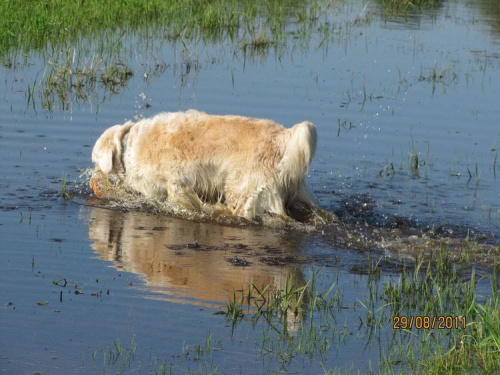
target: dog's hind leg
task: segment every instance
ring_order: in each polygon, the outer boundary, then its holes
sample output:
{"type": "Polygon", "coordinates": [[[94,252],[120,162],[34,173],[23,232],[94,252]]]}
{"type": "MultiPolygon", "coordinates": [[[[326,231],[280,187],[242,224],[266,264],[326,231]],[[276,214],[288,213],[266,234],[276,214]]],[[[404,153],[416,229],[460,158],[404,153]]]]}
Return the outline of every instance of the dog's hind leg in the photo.
{"type": "Polygon", "coordinates": [[[192,187],[186,186],[181,185],[183,184],[170,184],[168,191],[168,200],[173,204],[178,205],[186,209],[191,210],[197,211],[201,210],[202,201],[201,200],[192,187]]]}
{"type": "Polygon", "coordinates": [[[251,194],[246,201],[245,201],[241,210],[240,216],[242,216],[248,219],[252,220],[256,218],[256,216],[258,216],[262,214],[262,212],[259,212],[257,205],[258,205],[259,197],[262,192],[262,189],[258,189],[258,190],[251,194]]]}
{"type": "Polygon", "coordinates": [[[276,190],[276,186],[273,184],[270,186],[260,186],[255,192],[250,195],[244,204],[243,209],[243,217],[254,219],[255,217],[262,216],[265,212],[285,217],[287,216],[284,208],[284,204],[282,194],[276,190]]]}
{"type": "Polygon", "coordinates": [[[259,192],[252,193],[248,198],[246,193],[235,194],[234,191],[230,193],[226,194],[225,206],[231,211],[232,215],[243,217],[247,219],[252,220],[256,217],[257,213],[255,208],[255,204],[257,200],[259,192]]]}

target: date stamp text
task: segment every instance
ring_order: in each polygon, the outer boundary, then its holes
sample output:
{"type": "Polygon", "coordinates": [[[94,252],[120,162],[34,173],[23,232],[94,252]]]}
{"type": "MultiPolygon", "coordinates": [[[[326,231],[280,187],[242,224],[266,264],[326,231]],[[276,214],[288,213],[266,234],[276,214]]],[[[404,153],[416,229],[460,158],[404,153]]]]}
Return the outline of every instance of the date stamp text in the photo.
{"type": "Polygon", "coordinates": [[[393,329],[441,329],[466,329],[466,316],[420,316],[393,316],[393,329]]]}

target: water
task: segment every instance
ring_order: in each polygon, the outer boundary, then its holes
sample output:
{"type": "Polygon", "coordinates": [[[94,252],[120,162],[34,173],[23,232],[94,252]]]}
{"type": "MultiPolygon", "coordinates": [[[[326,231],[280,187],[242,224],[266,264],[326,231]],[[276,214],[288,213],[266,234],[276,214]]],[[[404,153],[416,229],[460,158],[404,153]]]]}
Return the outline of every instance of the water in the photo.
{"type": "MultiPolygon", "coordinates": [[[[305,47],[289,39],[286,50],[252,56],[229,44],[215,45],[188,43],[186,49],[153,39],[152,46],[131,55],[134,76],[116,95],[100,89],[85,100],[68,101],[61,110],[57,94],[48,110],[47,97],[37,92],[32,98],[28,90],[41,82],[47,65],[40,56],[29,56],[26,65],[0,68],[3,79],[0,107],[0,223],[1,369],[8,373],[84,373],[100,371],[118,343],[128,352],[107,367],[109,372],[148,373],[159,369],[163,362],[177,372],[209,372],[211,363],[223,373],[268,373],[280,370],[317,373],[324,367],[365,371],[378,360],[380,346],[370,341],[360,362],[357,347],[365,344],[357,316],[366,314],[355,301],[366,300],[368,277],[358,270],[366,269],[368,255],[381,260],[385,271],[379,286],[392,277],[400,264],[411,260],[416,248],[409,236],[434,228],[445,239],[459,242],[468,233],[486,244],[498,244],[500,233],[499,147],[500,45],[499,11],[495,1],[443,2],[437,10],[405,18],[384,18],[376,4],[353,3],[333,7],[328,14],[337,30],[325,40],[314,33],[305,47]],[[204,221],[191,221],[146,212],[110,210],[90,199],[82,172],[91,166],[90,149],[105,128],[139,116],[151,116],[160,111],[174,111],[194,108],[212,113],[231,113],[272,119],[288,127],[307,119],[317,125],[319,136],[318,148],[307,183],[321,206],[338,214],[344,226],[316,230],[227,225],[204,221]],[[333,281],[344,296],[336,317],[338,332],[331,335],[333,349],[322,362],[300,355],[283,362],[286,347],[274,347],[262,362],[261,338],[273,335],[264,325],[240,324],[236,330],[218,314],[233,293],[251,283],[282,287],[289,274],[301,285],[323,265],[318,284],[327,290],[333,281]],[[206,341],[211,334],[212,349],[200,360],[194,359],[195,346],[206,341]],[[61,179],[65,174],[75,198],[66,202],[60,197],[61,179]],[[363,235],[370,246],[363,251],[363,235]],[[381,246],[384,235],[391,245],[381,246]]],[[[489,286],[479,283],[479,291],[484,294],[489,286]]],[[[383,330],[381,342],[393,333],[383,330]]]]}

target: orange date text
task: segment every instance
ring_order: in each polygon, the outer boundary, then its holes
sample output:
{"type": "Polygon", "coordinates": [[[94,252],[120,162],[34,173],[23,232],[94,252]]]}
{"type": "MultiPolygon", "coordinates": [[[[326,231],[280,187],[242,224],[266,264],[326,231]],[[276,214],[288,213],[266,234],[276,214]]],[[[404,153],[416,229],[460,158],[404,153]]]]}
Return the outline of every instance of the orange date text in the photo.
{"type": "Polygon", "coordinates": [[[420,316],[393,316],[393,329],[425,329],[466,329],[466,316],[420,316]]]}

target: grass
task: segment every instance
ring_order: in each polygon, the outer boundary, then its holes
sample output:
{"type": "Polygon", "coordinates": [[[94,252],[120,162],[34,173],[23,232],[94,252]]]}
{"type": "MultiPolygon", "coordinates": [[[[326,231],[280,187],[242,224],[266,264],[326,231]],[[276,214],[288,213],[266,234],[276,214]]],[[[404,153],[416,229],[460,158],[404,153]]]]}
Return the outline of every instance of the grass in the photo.
{"type": "Polygon", "coordinates": [[[205,341],[200,344],[189,345],[183,342],[180,354],[176,354],[164,359],[155,357],[151,354],[148,355],[148,359],[144,362],[136,357],[141,356],[144,348],[140,347],[134,337],[128,346],[123,346],[119,340],[108,343],[108,345],[102,348],[92,350],[89,356],[92,361],[87,361],[87,356],[83,356],[83,366],[87,369],[93,368],[92,373],[113,374],[127,374],[131,372],[143,374],[153,374],[162,375],[183,373],[196,374],[219,374],[218,366],[213,363],[213,352],[222,350],[218,341],[214,340],[213,335],[207,331],[205,341]],[[177,363],[178,358],[184,362],[177,363]],[[100,372],[97,366],[101,366],[100,372]]]}
{"type": "Polygon", "coordinates": [[[91,354],[92,361],[84,365],[88,368],[93,365],[102,366],[102,373],[126,373],[131,369],[147,373],[168,374],[179,373],[202,374],[228,373],[240,363],[235,356],[235,362],[227,359],[241,351],[233,345],[243,338],[256,337],[255,345],[257,350],[241,363],[256,362],[252,355],[260,355],[259,361],[267,373],[300,373],[307,367],[312,372],[314,368],[325,374],[358,374],[359,364],[339,362],[336,354],[340,347],[354,344],[379,354],[369,366],[371,374],[470,374],[492,374],[500,371],[500,299],[498,294],[500,262],[495,264],[490,274],[480,276],[466,264],[454,263],[445,245],[435,249],[432,259],[421,258],[412,267],[403,267],[400,273],[387,275],[380,259],[368,256],[369,271],[361,280],[366,280],[365,297],[351,304],[339,287],[339,279],[323,268],[309,271],[310,276],[304,280],[288,273],[281,286],[265,285],[259,287],[251,283],[245,289],[232,291],[225,310],[227,320],[231,323],[231,337],[227,342],[216,339],[214,334],[207,331],[203,340],[195,344],[184,341],[180,353],[167,353],[165,358],[157,358],[133,339],[130,345],[124,347],[117,339],[100,350],[94,350],[91,354]],[[477,284],[485,277],[490,278],[491,292],[486,295],[477,294],[477,284]],[[443,317],[443,328],[431,327],[433,317],[443,317]],[[411,317],[415,318],[411,327],[403,326],[411,317]],[[249,335],[248,328],[258,331],[256,335],[249,335]],[[348,320],[343,320],[342,316],[349,316],[348,320]],[[396,327],[395,316],[399,319],[396,327]]]}
{"type": "Polygon", "coordinates": [[[241,42],[241,48],[245,59],[247,55],[251,56],[252,58],[257,57],[261,58],[263,61],[267,56],[270,48],[276,46],[276,43],[264,33],[260,32],[257,35],[253,36],[251,40],[247,41],[245,38],[241,42]]]}
{"type": "Polygon", "coordinates": [[[232,321],[235,322],[239,319],[243,317],[244,317],[243,308],[242,309],[241,305],[243,302],[243,296],[238,302],[236,295],[236,291],[233,291],[233,298],[226,304],[227,312],[226,316],[232,321]]]}
{"type": "Polygon", "coordinates": [[[62,198],[65,200],[69,200],[73,198],[73,194],[68,191],[67,186],[67,174],[63,174],[60,181],[61,183],[60,193],[62,198]]]}
{"type": "Polygon", "coordinates": [[[76,43],[79,39],[94,35],[96,31],[110,33],[117,32],[123,34],[143,31],[144,26],[152,27],[153,32],[172,40],[190,39],[200,37],[206,41],[218,42],[224,40],[233,40],[238,37],[238,32],[242,27],[250,34],[256,35],[256,31],[265,27],[274,38],[281,33],[289,22],[300,14],[307,14],[304,10],[314,8],[306,6],[307,2],[300,0],[282,0],[269,4],[263,1],[244,1],[218,0],[209,2],[198,0],[173,0],[168,2],[161,0],[127,0],[102,1],[96,0],[77,1],[51,0],[35,0],[27,1],[13,0],[0,2],[0,11],[3,16],[0,22],[0,56],[4,56],[8,52],[19,49],[24,52],[43,51],[48,45],[55,50],[58,46],[76,43]]]}
{"type": "Polygon", "coordinates": [[[172,67],[175,72],[180,71],[182,88],[188,84],[189,73],[194,71],[194,81],[201,64],[197,52],[198,44],[222,46],[229,46],[234,54],[242,53],[244,59],[266,59],[271,49],[276,50],[276,56],[280,56],[287,47],[287,35],[294,35],[292,41],[306,46],[313,33],[320,29],[325,39],[329,30],[334,32],[323,13],[332,5],[328,1],[318,0],[312,3],[302,0],[282,0],[273,2],[253,1],[216,0],[208,2],[199,0],[148,0],[69,1],[59,0],[35,0],[27,1],[14,0],[0,2],[0,63],[8,69],[31,64],[34,58],[41,59],[46,67],[42,77],[27,85],[27,101],[35,110],[39,100],[42,108],[68,110],[74,102],[96,105],[125,87],[133,75],[151,78],[150,66],[161,67],[153,72],[164,72],[167,67],[172,67]],[[164,43],[170,44],[174,50],[181,48],[180,61],[165,63],[157,58],[164,43]],[[131,62],[147,59],[136,66],[131,62]],[[145,69],[142,73],[133,70],[138,68],[145,69]]]}
{"type": "Polygon", "coordinates": [[[443,87],[449,87],[453,84],[457,82],[458,78],[455,67],[452,63],[450,66],[439,69],[437,67],[437,61],[434,61],[434,63],[428,74],[421,72],[418,78],[420,82],[424,81],[432,84],[432,93],[434,94],[436,90],[438,83],[443,87]]]}
{"type": "MultiPolygon", "coordinates": [[[[450,373],[464,374],[473,373],[484,374],[497,373],[500,369],[500,308],[498,292],[498,274],[500,263],[495,263],[490,277],[491,293],[487,298],[476,293],[477,276],[475,270],[468,269],[468,262],[456,263],[445,245],[441,245],[430,258],[420,258],[413,268],[404,267],[396,281],[393,276],[384,283],[380,282],[383,272],[380,266],[380,260],[368,259],[369,271],[366,277],[367,293],[365,300],[360,300],[353,306],[342,306],[343,296],[335,282],[323,291],[318,291],[316,280],[321,270],[311,274],[310,279],[303,284],[298,284],[288,275],[283,289],[277,290],[271,286],[257,288],[252,283],[246,291],[239,291],[244,298],[235,293],[228,306],[238,305],[238,321],[263,322],[260,326],[263,332],[262,345],[262,357],[272,357],[288,369],[297,358],[307,357],[320,361],[325,373],[343,373],[342,369],[327,369],[328,359],[331,355],[331,350],[344,342],[356,332],[351,325],[342,324],[338,319],[340,308],[352,308],[352,314],[358,314],[359,325],[357,335],[364,347],[376,341],[381,347],[378,369],[374,366],[373,372],[382,374],[405,373],[445,374],[450,373]],[[246,309],[242,307],[244,300],[248,304],[246,309]],[[412,327],[407,326],[412,318],[412,327]]],[[[231,320],[236,315],[228,308],[226,316],[231,320]]]]}
{"type": "MultiPolygon", "coordinates": [[[[415,142],[412,135],[410,138],[407,165],[406,170],[409,175],[413,177],[419,177],[422,171],[426,172],[425,171],[426,166],[432,166],[432,162],[429,162],[430,158],[430,146],[427,142],[427,148],[425,156],[425,159],[422,158],[420,153],[415,146],[415,142]]],[[[394,177],[396,173],[395,161],[386,161],[386,162],[379,171],[378,175],[381,177],[394,177]]],[[[401,171],[405,170],[404,164],[405,164],[404,160],[402,159],[397,169],[401,171]]],[[[393,156],[394,158],[394,151],[393,156]]],[[[425,172],[424,175],[425,178],[425,172]]]]}
{"type": "Polygon", "coordinates": [[[420,172],[422,165],[423,167],[426,163],[419,156],[419,152],[416,150],[415,145],[413,138],[413,136],[411,136],[410,147],[409,145],[410,150],[408,154],[409,154],[408,170],[411,175],[418,176],[420,172]]]}
{"type": "MultiPolygon", "coordinates": [[[[289,364],[297,356],[313,357],[326,357],[331,344],[329,337],[335,330],[331,320],[334,315],[334,309],[339,307],[340,301],[340,293],[337,284],[333,284],[326,290],[318,290],[316,278],[322,270],[313,273],[307,282],[294,278],[292,274],[287,275],[281,288],[269,285],[258,287],[252,283],[247,290],[239,291],[244,298],[237,298],[235,292],[228,306],[236,304],[243,306],[242,302],[246,302],[246,307],[240,307],[240,317],[256,326],[260,325],[263,330],[263,338],[261,344],[261,353],[263,357],[273,357],[283,365],[289,364]]],[[[233,319],[233,310],[228,309],[226,315],[229,320],[233,319]]],[[[233,321],[233,331],[237,325],[233,321]]],[[[339,332],[340,336],[347,333],[339,332]]]]}
{"type": "Polygon", "coordinates": [[[289,316],[297,318],[303,309],[302,302],[307,299],[314,306],[321,296],[314,294],[315,275],[304,285],[300,285],[294,278],[292,274],[288,274],[285,279],[285,284],[283,289],[268,285],[259,287],[252,283],[249,286],[247,290],[239,290],[240,297],[237,296],[237,291],[233,291],[232,297],[226,305],[227,310],[226,317],[233,321],[246,316],[245,309],[241,307],[246,304],[248,313],[252,315],[257,320],[261,317],[271,323],[275,318],[284,325],[286,331],[289,316]],[[312,295],[311,299],[308,295],[312,295]]]}
{"type": "Polygon", "coordinates": [[[431,323],[433,317],[449,317],[448,321],[457,322],[441,329],[418,329],[414,327],[403,331],[395,337],[390,353],[384,360],[385,366],[384,372],[392,373],[394,364],[402,363],[406,366],[396,366],[404,373],[416,373],[437,374],[452,373],[461,374],[476,373],[483,374],[498,373],[500,369],[500,308],[498,292],[498,274],[500,263],[495,264],[491,277],[491,295],[482,302],[476,292],[476,275],[474,270],[468,273],[458,265],[450,262],[446,248],[442,245],[434,262],[425,263],[421,259],[412,272],[404,271],[396,283],[389,282],[384,286],[383,296],[386,308],[391,316],[412,316],[431,317],[431,323]]]}
{"type": "Polygon", "coordinates": [[[385,11],[391,14],[405,14],[412,11],[424,8],[437,8],[440,4],[442,0],[380,0],[381,3],[385,11]]]}
{"type": "MultiPolygon", "coordinates": [[[[127,370],[135,360],[136,353],[138,348],[138,344],[133,338],[127,347],[124,347],[119,340],[114,341],[108,344],[107,347],[99,350],[95,349],[89,354],[93,362],[97,364],[97,362],[102,360],[102,373],[104,374],[108,373],[108,370],[112,368],[111,373],[116,373],[118,374],[127,373],[127,370]]],[[[83,364],[86,365],[85,361],[86,359],[84,356],[83,360],[83,364]]]]}
{"type": "MultiPolygon", "coordinates": [[[[77,55],[76,48],[70,49],[68,48],[63,55],[58,61],[49,61],[46,67],[41,83],[42,93],[41,97],[42,107],[51,110],[53,109],[55,103],[59,103],[59,108],[66,109],[75,101],[86,102],[100,89],[102,88],[111,94],[119,93],[121,88],[125,87],[129,80],[133,75],[131,68],[125,63],[110,58],[106,58],[101,55],[94,54],[91,58],[87,57],[82,61],[77,55]]],[[[33,101],[33,108],[35,105],[34,86],[27,101],[33,101]]]]}

